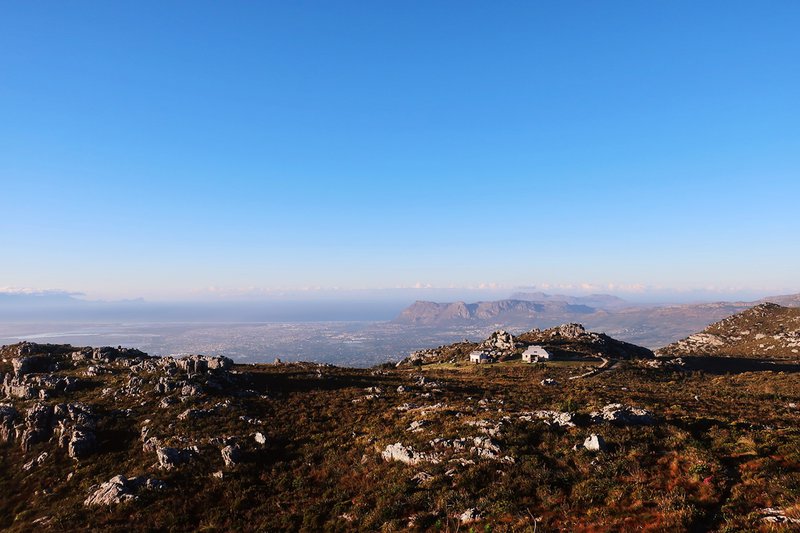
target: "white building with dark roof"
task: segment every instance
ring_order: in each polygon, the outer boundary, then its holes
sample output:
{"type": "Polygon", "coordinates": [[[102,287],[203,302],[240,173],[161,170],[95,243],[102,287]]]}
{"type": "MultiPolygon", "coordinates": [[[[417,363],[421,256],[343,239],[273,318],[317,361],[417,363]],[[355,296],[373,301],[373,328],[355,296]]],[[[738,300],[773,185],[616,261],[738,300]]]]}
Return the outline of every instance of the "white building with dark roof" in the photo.
{"type": "Polygon", "coordinates": [[[469,355],[469,359],[471,363],[476,363],[476,364],[493,362],[491,356],[486,352],[482,350],[473,350],[469,355]]]}
{"type": "Polygon", "coordinates": [[[533,362],[551,360],[551,353],[547,351],[544,347],[537,345],[531,345],[523,352],[522,357],[523,362],[527,362],[529,363],[533,362]]]}

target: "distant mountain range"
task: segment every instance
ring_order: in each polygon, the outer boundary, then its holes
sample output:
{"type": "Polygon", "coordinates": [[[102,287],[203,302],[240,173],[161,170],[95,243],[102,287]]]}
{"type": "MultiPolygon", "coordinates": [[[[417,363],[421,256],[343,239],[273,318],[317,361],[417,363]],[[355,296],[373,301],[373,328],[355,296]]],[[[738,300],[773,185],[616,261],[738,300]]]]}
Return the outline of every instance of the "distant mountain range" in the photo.
{"type": "Polygon", "coordinates": [[[580,322],[592,331],[601,331],[622,340],[650,348],[657,348],[669,344],[703,329],[710,324],[763,302],[771,302],[790,307],[800,307],[800,294],[776,296],[753,302],[721,302],[696,304],[635,306],[616,296],[599,294],[582,297],[561,296],[542,293],[517,293],[510,299],[486,302],[468,303],[461,302],[443,303],[418,301],[407,308],[395,319],[397,323],[431,327],[474,326],[495,326],[522,331],[538,328],[548,328],[569,322],[580,322]]]}
{"type": "Polygon", "coordinates": [[[561,302],[576,305],[581,305],[591,307],[597,309],[618,309],[632,307],[632,303],[613,295],[603,294],[593,294],[586,296],[552,295],[541,292],[518,292],[511,295],[510,299],[538,302],[561,302]]]}

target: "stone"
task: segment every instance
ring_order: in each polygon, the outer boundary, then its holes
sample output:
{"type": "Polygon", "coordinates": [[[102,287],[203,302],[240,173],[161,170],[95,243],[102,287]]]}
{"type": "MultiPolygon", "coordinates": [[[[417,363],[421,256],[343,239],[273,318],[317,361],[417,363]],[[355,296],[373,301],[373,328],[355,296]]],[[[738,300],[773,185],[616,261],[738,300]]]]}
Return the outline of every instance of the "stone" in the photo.
{"type": "Polygon", "coordinates": [[[254,436],[254,439],[256,443],[263,446],[267,444],[267,439],[265,435],[261,432],[256,432],[254,436]]]}
{"type": "Polygon", "coordinates": [[[33,373],[49,372],[53,370],[55,365],[53,359],[48,356],[37,355],[35,356],[30,356],[20,357],[12,359],[13,372],[19,377],[26,374],[33,373]]]}
{"type": "Polygon", "coordinates": [[[169,470],[187,462],[191,459],[193,452],[191,449],[179,449],[171,447],[160,447],[156,449],[156,453],[158,464],[160,468],[169,470]]]}
{"type": "Polygon", "coordinates": [[[196,384],[186,384],[181,389],[181,396],[197,396],[203,393],[203,390],[201,386],[196,384]]]}
{"type": "Polygon", "coordinates": [[[241,452],[240,448],[236,445],[229,445],[221,448],[221,455],[224,462],[227,467],[233,467],[241,461],[241,452]]]}
{"type": "Polygon", "coordinates": [[[72,458],[78,460],[86,457],[94,452],[96,448],[96,440],[95,435],[92,431],[75,430],[68,444],[68,455],[72,458]]]}
{"type": "Polygon", "coordinates": [[[586,450],[594,452],[599,452],[606,451],[607,447],[605,442],[602,436],[596,434],[592,434],[584,440],[583,446],[586,450]]]}
{"type": "Polygon", "coordinates": [[[419,421],[414,421],[411,423],[407,429],[407,431],[413,432],[417,432],[422,431],[423,426],[427,424],[426,423],[423,419],[419,421]]]}

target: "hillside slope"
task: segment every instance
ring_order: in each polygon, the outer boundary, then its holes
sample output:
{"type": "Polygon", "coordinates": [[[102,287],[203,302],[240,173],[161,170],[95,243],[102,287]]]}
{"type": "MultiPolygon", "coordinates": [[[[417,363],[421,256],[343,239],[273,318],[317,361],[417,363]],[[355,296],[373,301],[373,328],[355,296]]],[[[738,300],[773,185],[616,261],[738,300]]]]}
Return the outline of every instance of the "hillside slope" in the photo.
{"type": "Polygon", "coordinates": [[[658,355],[667,355],[727,356],[731,357],[764,358],[779,360],[800,360],[800,308],[792,307],[785,307],[772,303],[763,303],[714,323],[702,331],[657,350],[658,355]]]}
{"type": "MultiPolygon", "coordinates": [[[[777,524],[800,525],[800,372],[755,372],[716,376],[624,362],[597,377],[573,379],[581,370],[573,365],[466,365],[453,369],[352,369],[313,364],[236,365],[221,357],[153,358],[136,350],[24,344],[1,348],[0,461],[0,529],[11,531],[467,531],[756,531],[777,524]]],[[[492,336],[495,345],[508,345],[507,335],[492,336]]]]}

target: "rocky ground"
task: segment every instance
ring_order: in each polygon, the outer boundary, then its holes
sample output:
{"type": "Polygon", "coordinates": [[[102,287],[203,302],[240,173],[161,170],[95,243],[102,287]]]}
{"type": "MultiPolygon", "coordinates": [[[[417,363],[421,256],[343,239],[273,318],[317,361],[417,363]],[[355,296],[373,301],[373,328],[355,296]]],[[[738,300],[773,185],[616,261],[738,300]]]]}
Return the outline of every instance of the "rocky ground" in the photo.
{"type": "MultiPolygon", "coordinates": [[[[98,529],[109,530],[426,530],[591,531],[648,529],[654,531],[711,530],[728,531],[800,528],[800,373],[794,371],[720,372],[699,371],[649,358],[620,360],[610,371],[586,374],[586,362],[524,364],[514,360],[492,365],[447,364],[351,369],[312,364],[236,365],[222,357],[152,358],[135,350],[27,344],[2,347],[0,423],[0,527],[13,531],[98,529]]],[[[487,341],[508,344],[509,338],[497,334],[487,341]]],[[[576,338],[586,334],[569,328],[576,338]]]]}
{"type": "Polygon", "coordinates": [[[553,357],[564,359],[605,361],[606,360],[645,359],[654,357],[652,350],[614,339],[605,334],[587,331],[581,324],[570,323],[542,330],[537,329],[515,336],[503,330],[496,331],[483,341],[478,343],[466,341],[415,352],[400,362],[398,366],[402,366],[438,363],[460,363],[469,361],[469,354],[474,350],[484,351],[496,361],[512,361],[521,359],[521,355],[525,348],[531,345],[543,346],[553,357]]]}
{"type": "Polygon", "coordinates": [[[658,350],[660,355],[684,355],[764,358],[794,361],[800,360],[800,307],[785,307],[772,303],[763,303],[714,323],[702,331],[658,350]]]}

